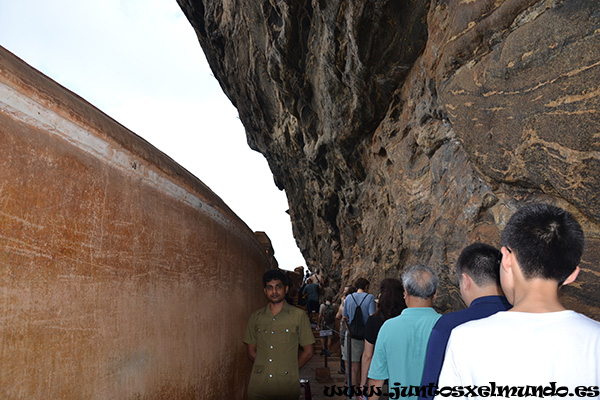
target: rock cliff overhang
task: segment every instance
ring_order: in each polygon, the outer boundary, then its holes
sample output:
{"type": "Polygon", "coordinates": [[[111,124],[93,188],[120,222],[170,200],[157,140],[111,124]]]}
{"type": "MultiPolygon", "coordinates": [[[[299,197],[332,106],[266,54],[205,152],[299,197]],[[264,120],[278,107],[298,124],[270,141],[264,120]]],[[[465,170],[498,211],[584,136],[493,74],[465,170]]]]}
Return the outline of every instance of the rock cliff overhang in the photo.
{"type": "Polygon", "coordinates": [[[238,109],[251,147],[266,156],[278,187],[287,192],[295,238],[310,267],[322,268],[325,275],[339,283],[363,274],[375,281],[385,276],[397,276],[407,263],[427,263],[441,272],[444,288],[438,305],[442,310],[461,306],[451,272],[458,254],[466,244],[479,240],[498,245],[499,233],[509,216],[525,202],[548,201],[571,210],[581,222],[586,232],[586,248],[579,283],[564,291],[564,302],[599,319],[600,197],[599,95],[600,91],[600,4],[599,0],[503,0],[464,1],[454,0],[293,1],[177,0],[195,29],[209,62],[225,93],[238,109]]]}

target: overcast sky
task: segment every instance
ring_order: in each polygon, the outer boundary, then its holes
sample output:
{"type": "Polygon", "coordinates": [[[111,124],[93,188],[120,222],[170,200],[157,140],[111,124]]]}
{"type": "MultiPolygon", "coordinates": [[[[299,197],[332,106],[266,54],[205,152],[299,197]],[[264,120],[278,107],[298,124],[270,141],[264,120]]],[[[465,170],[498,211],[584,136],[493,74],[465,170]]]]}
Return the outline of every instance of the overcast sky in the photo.
{"type": "Polygon", "coordinates": [[[285,193],[277,189],[265,158],[248,147],[244,130],[236,110],[221,90],[206,61],[193,29],[174,0],[0,0],[0,44],[32,66],[74,92],[164,152],[210,187],[254,231],[266,231],[272,242],[280,268],[291,269],[306,264],[293,239],[285,193]]]}

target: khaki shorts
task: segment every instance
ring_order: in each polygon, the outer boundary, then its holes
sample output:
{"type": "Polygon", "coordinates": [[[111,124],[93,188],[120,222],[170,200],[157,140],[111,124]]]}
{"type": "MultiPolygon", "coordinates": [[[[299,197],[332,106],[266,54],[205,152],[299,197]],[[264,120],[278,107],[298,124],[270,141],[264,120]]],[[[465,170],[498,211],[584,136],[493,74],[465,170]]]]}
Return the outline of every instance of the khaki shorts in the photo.
{"type": "MultiPolygon", "coordinates": [[[[360,362],[361,360],[362,354],[364,350],[364,339],[359,340],[355,339],[351,339],[351,362],[360,362]]],[[[349,361],[347,356],[346,351],[342,351],[342,359],[345,361],[349,361]]],[[[345,342],[347,343],[348,337],[346,336],[345,342]]],[[[344,343],[344,349],[346,346],[344,343]]]]}

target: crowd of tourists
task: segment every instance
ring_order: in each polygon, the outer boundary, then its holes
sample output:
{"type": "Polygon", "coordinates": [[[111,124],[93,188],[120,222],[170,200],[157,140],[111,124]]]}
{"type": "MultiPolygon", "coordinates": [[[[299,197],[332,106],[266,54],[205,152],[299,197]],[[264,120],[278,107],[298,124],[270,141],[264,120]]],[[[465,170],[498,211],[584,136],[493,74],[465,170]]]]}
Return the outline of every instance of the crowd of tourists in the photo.
{"type": "MultiPolygon", "coordinates": [[[[377,300],[369,291],[369,281],[361,277],[343,290],[339,307],[334,307],[332,295],[326,294],[324,303],[318,304],[322,280],[318,274],[305,275],[296,301],[304,305],[306,312],[282,300],[287,292],[287,279],[281,271],[268,271],[263,280],[269,304],[252,315],[244,339],[254,366],[249,385],[249,399],[299,399],[298,369],[313,355],[315,339],[311,329],[311,321],[322,329],[335,330],[340,334],[342,369],[346,371],[356,399],[378,399],[385,392],[393,398],[423,399],[532,397],[537,398],[582,397],[600,398],[600,323],[562,306],[558,289],[574,282],[579,274],[584,245],[583,229],[568,211],[548,204],[531,204],[520,209],[509,219],[502,233],[499,248],[477,241],[461,251],[456,264],[458,287],[467,308],[441,315],[433,307],[440,283],[436,271],[426,265],[416,265],[405,269],[400,279],[387,278],[380,281],[377,300]]],[[[332,346],[324,339],[321,344],[324,350],[332,346]]]]}

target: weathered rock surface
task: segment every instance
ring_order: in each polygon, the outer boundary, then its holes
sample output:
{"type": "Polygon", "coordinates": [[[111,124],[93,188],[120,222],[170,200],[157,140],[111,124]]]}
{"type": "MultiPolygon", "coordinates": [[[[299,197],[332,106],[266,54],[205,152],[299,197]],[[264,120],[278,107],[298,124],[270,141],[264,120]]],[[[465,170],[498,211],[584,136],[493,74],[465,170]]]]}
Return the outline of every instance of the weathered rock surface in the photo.
{"type": "Polygon", "coordinates": [[[458,252],[476,239],[498,245],[499,232],[512,213],[524,202],[549,201],[571,210],[585,227],[587,246],[578,283],[564,290],[565,303],[595,318],[600,318],[600,239],[600,0],[451,0],[295,1],[177,0],[196,30],[213,72],[236,107],[245,126],[250,146],[266,156],[278,186],[287,192],[295,237],[310,267],[322,267],[330,280],[345,281],[363,274],[375,280],[399,274],[406,264],[425,263],[437,268],[444,278],[444,289],[438,305],[442,310],[461,306],[451,274],[458,252]]]}

